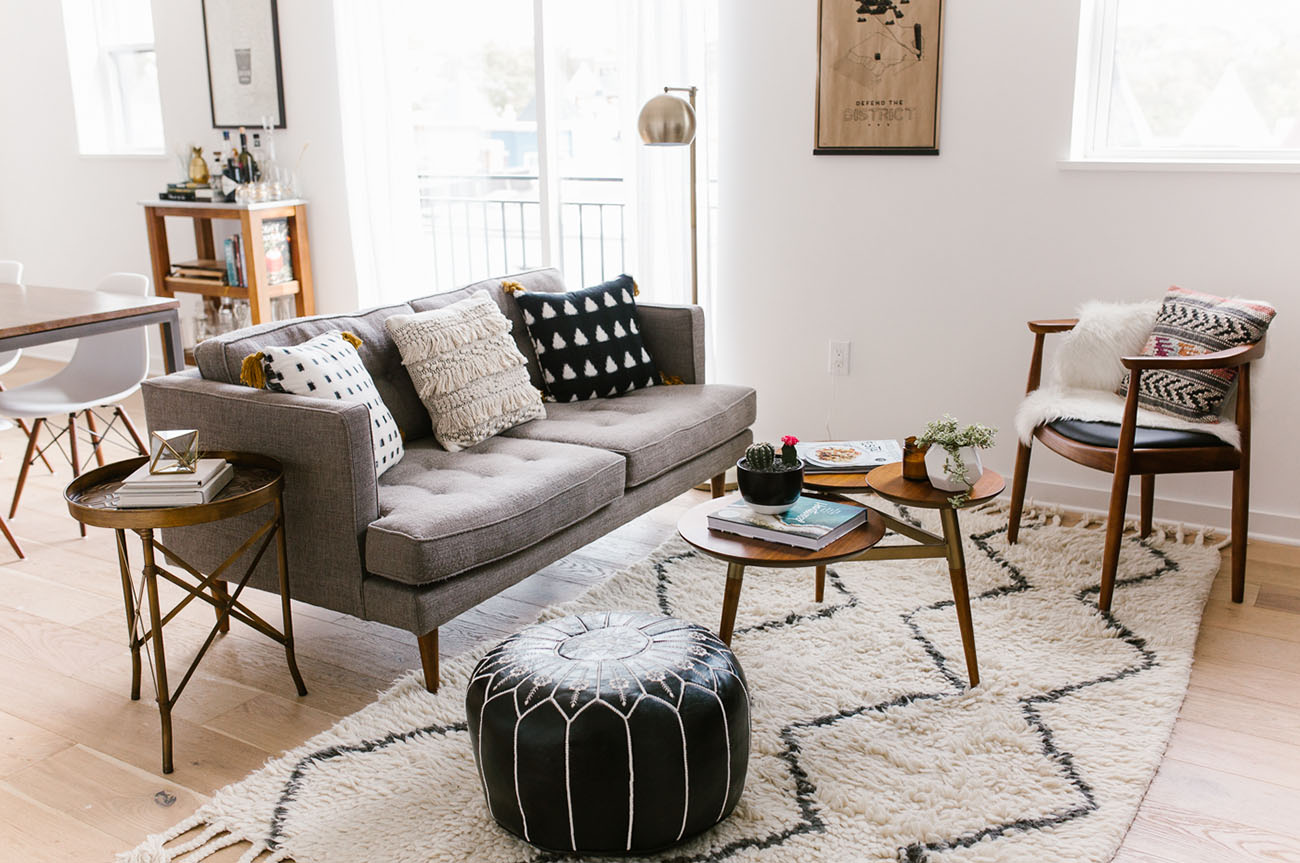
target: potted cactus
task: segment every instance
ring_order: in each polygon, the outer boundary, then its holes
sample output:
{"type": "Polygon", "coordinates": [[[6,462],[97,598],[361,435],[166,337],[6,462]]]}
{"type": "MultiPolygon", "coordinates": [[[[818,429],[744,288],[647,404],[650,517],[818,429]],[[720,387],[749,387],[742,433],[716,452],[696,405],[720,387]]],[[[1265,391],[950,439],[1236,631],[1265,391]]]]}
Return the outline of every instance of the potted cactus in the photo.
{"type": "Polygon", "coordinates": [[[745,502],[755,512],[773,515],[784,513],[798,500],[802,486],[804,465],[796,450],[797,438],[784,435],[779,451],[773,444],[765,442],[755,443],[748,448],[744,457],[736,463],[738,487],[745,502]]]}

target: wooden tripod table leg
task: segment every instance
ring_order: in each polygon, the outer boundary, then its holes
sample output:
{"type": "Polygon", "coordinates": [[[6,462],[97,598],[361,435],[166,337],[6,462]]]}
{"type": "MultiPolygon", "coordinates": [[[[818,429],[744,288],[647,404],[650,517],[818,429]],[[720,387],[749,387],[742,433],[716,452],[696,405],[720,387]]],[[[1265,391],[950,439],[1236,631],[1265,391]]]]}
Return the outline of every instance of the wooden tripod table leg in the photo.
{"type": "Polygon", "coordinates": [[[971,687],[979,685],[979,675],[973,627],[961,534],[957,510],[952,508],[941,508],[940,513],[950,573],[955,608],[962,640],[971,687]]]}
{"type": "Polygon", "coordinates": [[[816,567],[815,586],[815,601],[819,603],[823,602],[824,598],[824,592],[826,573],[826,565],[819,565],[816,567]]]}
{"type": "Polygon", "coordinates": [[[732,638],[744,573],[744,565],[733,562],[728,563],[727,578],[719,632],[720,639],[729,646],[732,638]]]}

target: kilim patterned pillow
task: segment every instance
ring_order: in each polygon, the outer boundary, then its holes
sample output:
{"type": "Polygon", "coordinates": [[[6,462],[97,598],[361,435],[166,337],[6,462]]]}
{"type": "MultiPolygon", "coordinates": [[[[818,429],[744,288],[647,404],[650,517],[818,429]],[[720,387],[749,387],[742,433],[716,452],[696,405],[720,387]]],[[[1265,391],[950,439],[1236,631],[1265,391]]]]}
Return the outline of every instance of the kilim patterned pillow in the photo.
{"type": "Polygon", "coordinates": [[[361,340],[351,333],[335,331],[325,333],[296,346],[270,346],[245,358],[241,370],[241,381],[247,385],[271,391],[365,404],[369,410],[376,477],[402,458],[404,449],[400,433],[391,413],[380,396],[357,350],[361,340]]]}
{"type": "Polygon", "coordinates": [[[399,314],[386,318],[385,325],[397,346],[417,392],[432,418],[435,439],[448,451],[460,451],[523,422],[546,417],[541,395],[531,382],[525,360],[511,336],[512,323],[484,290],[440,309],[407,315],[399,314]]]}
{"type": "MultiPolygon", "coordinates": [[[[1174,286],[1168,290],[1142,355],[1159,357],[1186,356],[1215,352],[1261,341],[1275,313],[1274,307],[1262,302],[1220,297],[1174,286]]],[[[1141,406],[1197,422],[1218,422],[1221,405],[1236,377],[1236,368],[1180,371],[1147,370],[1140,377],[1139,402],[1141,406]]],[[[1126,373],[1117,390],[1120,395],[1127,395],[1130,376],[1126,373]]]]}
{"type": "Polygon", "coordinates": [[[642,339],[634,296],[637,291],[634,280],[627,274],[600,285],[567,293],[532,293],[517,291],[513,294],[520,306],[538,357],[548,393],[558,402],[572,402],[617,395],[660,383],[659,372],[642,339]]]}

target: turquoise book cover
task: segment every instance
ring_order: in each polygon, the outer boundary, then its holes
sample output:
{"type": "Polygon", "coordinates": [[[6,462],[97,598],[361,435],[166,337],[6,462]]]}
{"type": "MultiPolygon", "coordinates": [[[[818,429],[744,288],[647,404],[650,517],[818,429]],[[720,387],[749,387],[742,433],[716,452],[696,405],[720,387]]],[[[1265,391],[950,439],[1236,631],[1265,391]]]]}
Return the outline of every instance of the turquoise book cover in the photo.
{"type": "Polygon", "coordinates": [[[864,512],[861,507],[807,497],[800,497],[788,512],[778,515],[758,514],[742,503],[719,509],[711,518],[815,539],[819,538],[864,512]]]}

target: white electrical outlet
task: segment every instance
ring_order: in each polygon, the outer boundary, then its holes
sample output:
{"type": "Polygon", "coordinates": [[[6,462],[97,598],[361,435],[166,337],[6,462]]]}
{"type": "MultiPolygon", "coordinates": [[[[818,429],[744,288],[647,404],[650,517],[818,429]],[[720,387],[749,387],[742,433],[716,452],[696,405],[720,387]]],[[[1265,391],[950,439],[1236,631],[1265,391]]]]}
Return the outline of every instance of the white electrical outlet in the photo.
{"type": "Polygon", "coordinates": [[[828,362],[828,372],[833,375],[848,375],[850,370],[850,357],[851,341],[831,341],[829,345],[828,362]]]}

